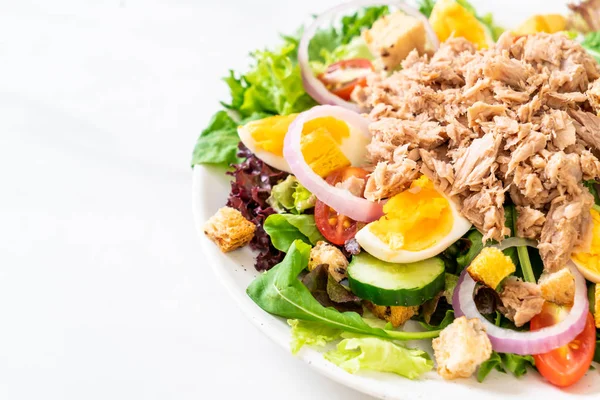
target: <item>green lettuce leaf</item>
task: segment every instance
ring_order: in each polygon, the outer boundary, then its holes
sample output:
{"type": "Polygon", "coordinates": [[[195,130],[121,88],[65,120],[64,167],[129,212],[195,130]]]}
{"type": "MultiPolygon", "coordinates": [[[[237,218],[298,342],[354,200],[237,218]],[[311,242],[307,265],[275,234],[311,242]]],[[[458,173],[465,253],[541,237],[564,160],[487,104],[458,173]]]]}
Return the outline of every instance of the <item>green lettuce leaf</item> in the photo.
{"type": "Polygon", "coordinates": [[[420,12],[428,18],[429,18],[432,12],[436,2],[436,0],[421,0],[416,3],[420,12]]]}
{"type": "Polygon", "coordinates": [[[192,166],[198,164],[206,164],[229,165],[240,161],[236,154],[239,141],[237,127],[246,123],[252,120],[264,118],[265,114],[259,113],[255,113],[236,123],[227,111],[218,111],[212,118],[208,126],[200,135],[195,146],[192,157],[192,166]]]}
{"type": "Polygon", "coordinates": [[[324,72],[328,66],[342,60],[359,58],[373,60],[374,58],[362,37],[358,36],[353,39],[350,43],[336,47],[333,51],[329,51],[325,48],[321,49],[320,55],[318,60],[309,62],[314,74],[318,75],[324,72]]]}
{"type": "Polygon", "coordinates": [[[265,221],[263,227],[266,232],[270,237],[274,247],[281,251],[287,252],[294,241],[300,240],[307,244],[315,244],[319,241],[324,239],[316,227],[313,215],[274,214],[271,214],[265,221]]]}
{"type": "Polygon", "coordinates": [[[383,329],[372,327],[365,322],[360,315],[354,312],[340,312],[332,308],[323,307],[312,295],[306,286],[298,279],[298,275],[307,267],[311,246],[298,239],[290,247],[283,261],[254,280],[247,289],[247,294],[257,305],[265,311],[284,318],[318,322],[343,331],[397,340],[412,340],[433,338],[438,336],[440,331],[420,332],[407,332],[383,329]]]}
{"type": "Polygon", "coordinates": [[[357,37],[360,37],[362,30],[370,28],[376,20],[384,15],[390,13],[387,6],[371,7],[365,8],[351,15],[342,17],[339,25],[317,31],[309,44],[309,60],[314,61],[326,62],[325,55],[330,54],[343,45],[347,45],[357,37]]]}
{"type": "Polygon", "coordinates": [[[520,377],[527,373],[528,367],[535,367],[535,361],[533,357],[529,355],[528,356],[524,356],[508,353],[500,353],[492,352],[491,358],[480,365],[477,374],[477,380],[482,383],[492,370],[496,370],[503,373],[510,372],[516,377],[520,377]]]}
{"type": "Polygon", "coordinates": [[[340,338],[342,331],[338,329],[330,327],[321,323],[307,321],[293,320],[291,319],[287,321],[291,328],[291,334],[292,338],[291,345],[291,350],[294,355],[305,345],[321,347],[332,341],[340,338]]]}
{"type": "Polygon", "coordinates": [[[391,372],[410,379],[415,379],[424,373],[430,371],[433,367],[433,362],[427,353],[419,349],[411,349],[384,339],[343,334],[342,337],[348,337],[338,344],[336,349],[328,352],[323,357],[350,373],[355,373],[361,370],[367,370],[383,372],[391,372]]]}
{"type": "Polygon", "coordinates": [[[586,50],[589,53],[595,58],[597,62],[600,62],[600,32],[591,32],[585,36],[581,44],[586,50]]]}
{"type": "Polygon", "coordinates": [[[481,384],[489,374],[494,369],[502,373],[506,373],[502,365],[502,360],[499,354],[493,351],[491,357],[480,365],[477,372],[477,379],[481,384]]]}
{"type": "Polygon", "coordinates": [[[316,197],[303,186],[299,182],[294,175],[289,175],[286,179],[276,185],[272,189],[271,194],[267,201],[276,212],[281,213],[290,212],[294,214],[300,214],[308,209],[313,208],[316,202],[316,197]]]}

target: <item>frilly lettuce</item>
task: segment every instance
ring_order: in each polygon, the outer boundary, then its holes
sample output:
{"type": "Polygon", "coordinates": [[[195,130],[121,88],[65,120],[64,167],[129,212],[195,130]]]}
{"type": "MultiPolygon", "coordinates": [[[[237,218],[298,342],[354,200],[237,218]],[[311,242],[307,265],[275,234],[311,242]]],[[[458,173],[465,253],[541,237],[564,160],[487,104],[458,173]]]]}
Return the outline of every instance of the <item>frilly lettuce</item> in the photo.
{"type": "Polygon", "coordinates": [[[291,343],[291,350],[294,355],[305,345],[319,347],[323,347],[332,341],[340,338],[342,331],[317,322],[294,320],[289,320],[287,321],[291,328],[291,334],[292,338],[291,343]]]}
{"type": "Polygon", "coordinates": [[[408,348],[384,339],[352,335],[345,333],[341,335],[345,338],[338,344],[336,349],[328,352],[323,357],[350,373],[355,373],[361,370],[367,370],[393,373],[414,380],[424,373],[433,369],[433,362],[427,352],[421,350],[408,348]]]}
{"type": "Polygon", "coordinates": [[[305,345],[324,347],[330,342],[343,338],[337,345],[335,349],[324,354],[324,358],[351,373],[355,373],[361,370],[367,370],[394,373],[413,380],[433,368],[433,362],[428,354],[421,350],[408,348],[388,340],[345,332],[328,326],[321,323],[295,320],[288,320],[288,324],[292,327],[291,332],[291,350],[294,355],[305,345]]]}
{"type": "Polygon", "coordinates": [[[302,185],[298,181],[293,175],[289,175],[286,179],[276,185],[272,188],[271,195],[267,200],[267,201],[277,213],[283,213],[290,212],[294,214],[300,214],[308,209],[313,208],[316,202],[316,197],[302,185]]]}

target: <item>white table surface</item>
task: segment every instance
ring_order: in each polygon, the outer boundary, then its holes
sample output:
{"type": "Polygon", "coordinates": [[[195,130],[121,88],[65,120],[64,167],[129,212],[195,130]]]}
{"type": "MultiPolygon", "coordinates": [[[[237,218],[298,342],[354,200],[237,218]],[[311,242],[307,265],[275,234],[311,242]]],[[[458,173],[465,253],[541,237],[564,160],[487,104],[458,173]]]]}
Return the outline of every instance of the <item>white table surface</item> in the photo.
{"type": "Polygon", "coordinates": [[[276,33],[293,30],[309,15],[338,2],[334,0],[191,0],[21,1],[0,1],[0,327],[0,399],[221,399],[363,399],[367,397],[329,381],[269,341],[241,314],[202,259],[192,219],[190,155],[197,136],[228,92],[219,78],[230,68],[244,69],[248,51],[276,41],[276,33]]]}

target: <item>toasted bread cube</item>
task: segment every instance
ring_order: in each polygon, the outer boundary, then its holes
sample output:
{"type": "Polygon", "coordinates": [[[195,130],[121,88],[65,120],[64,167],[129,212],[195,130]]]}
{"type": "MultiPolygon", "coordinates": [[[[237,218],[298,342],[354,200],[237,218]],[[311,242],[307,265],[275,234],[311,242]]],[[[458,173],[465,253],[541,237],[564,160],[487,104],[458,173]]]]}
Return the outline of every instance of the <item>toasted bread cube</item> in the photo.
{"type": "Polygon", "coordinates": [[[492,353],[492,346],[484,326],[478,318],[467,320],[465,315],[454,320],[450,325],[443,329],[439,337],[433,340],[432,344],[437,365],[437,372],[445,379],[468,378],[476,371],[477,367],[485,361],[489,359],[492,353]]]}
{"type": "Polygon", "coordinates": [[[253,237],[256,229],[255,224],[244,218],[240,211],[229,207],[223,207],[213,216],[207,221],[204,227],[204,233],[213,241],[218,245],[222,252],[228,252],[248,244],[253,237]]]}
{"type": "Polygon", "coordinates": [[[595,324],[597,328],[600,328],[600,284],[596,282],[595,287],[595,309],[594,307],[595,315],[595,324]]]}
{"type": "Polygon", "coordinates": [[[341,250],[334,246],[323,241],[318,241],[316,246],[311,249],[308,266],[308,270],[311,271],[319,265],[327,265],[329,274],[338,282],[347,277],[347,272],[348,260],[341,251],[341,250]]]}
{"type": "Polygon", "coordinates": [[[418,306],[412,306],[408,307],[400,306],[379,306],[365,300],[366,307],[378,318],[389,322],[396,328],[402,325],[407,321],[414,316],[418,314],[418,306]]]}
{"type": "Polygon", "coordinates": [[[503,279],[515,272],[516,268],[510,257],[506,256],[498,249],[494,247],[486,247],[478,254],[468,267],[467,270],[471,277],[476,281],[482,283],[491,288],[496,289],[503,279]]]}
{"type": "Polygon", "coordinates": [[[574,301],[575,289],[575,281],[574,277],[568,268],[564,268],[558,272],[550,273],[544,272],[538,282],[540,286],[543,298],[548,301],[561,305],[572,305],[574,301]]]}
{"type": "Polygon", "coordinates": [[[424,51],[426,38],[424,24],[415,17],[409,16],[401,12],[396,12],[392,14],[384,16],[376,21],[370,29],[363,32],[363,37],[368,47],[374,56],[378,57],[385,70],[393,70],[402,62],[413,49],[416,49],[421,55],[424,51]]]}

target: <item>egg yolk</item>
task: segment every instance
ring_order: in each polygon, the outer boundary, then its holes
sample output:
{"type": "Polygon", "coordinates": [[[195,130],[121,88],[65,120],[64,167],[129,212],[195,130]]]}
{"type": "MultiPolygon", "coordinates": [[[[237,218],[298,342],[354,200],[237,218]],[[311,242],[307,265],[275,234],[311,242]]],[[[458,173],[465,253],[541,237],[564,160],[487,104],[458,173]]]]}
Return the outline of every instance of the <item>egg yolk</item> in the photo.
{"type": "MultiPolygon", "coordinates": [[[[341,150],[340,146],[344,140],[350,136],[350,128],[344,121],[331,117],[321,117],[309,121],[304,124],[301,141],[301,148],[306,162],[315,172],[322,177],[339,168],[350,166],[350,162],[341,150]]],[[[257,148],[281,157],[283,156],[284,139],[290,125],[297,116],[296,114],[285,116],[275,116],[247,123],[246,128],[254,141],[257,148]]]]}
{"type": "Polygon", "coordinates": [[[514,32],[515,34],[522,35],[532,34],[540,32],[553,33],[564,31],[567,26],[567,19],[563,16],[559,14],[548,14],[544,15],[534,15],[522,23],[514,32]]]}
{"type": "Polygon", "coordinates": [[[450,233],[453,225],[453,216],[448,200],[435,190],[431,181],[426,176],[422,176],[418,179],[413,181],[409,189],[391,198],[384,206],[384,216],[370,225],[371,232],[389,246],[391,250],[419,251],[431,247],[444,237],[450,233]]]}
{"type": "Polygon", "coordinates": [[[592,222],[592,239],[589,252],[574,253],[572,257],[578,264],[595,273],[600,273],[600,214],[595,210],[591,210],[592,222]]]}
{"type": "Polygon", "coordinates": [[[488,42],[486,36],[485,30],[482,25],[473,14],[455,0],[439,0],[434,7],[429,20],[432,27],[441,42],[445,41],[451,37],[463,37],[474,44],[480,49],[488,47],[488,42]]]}

